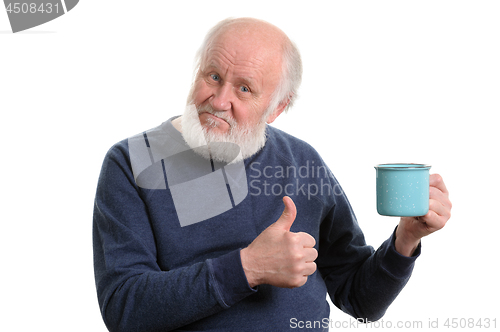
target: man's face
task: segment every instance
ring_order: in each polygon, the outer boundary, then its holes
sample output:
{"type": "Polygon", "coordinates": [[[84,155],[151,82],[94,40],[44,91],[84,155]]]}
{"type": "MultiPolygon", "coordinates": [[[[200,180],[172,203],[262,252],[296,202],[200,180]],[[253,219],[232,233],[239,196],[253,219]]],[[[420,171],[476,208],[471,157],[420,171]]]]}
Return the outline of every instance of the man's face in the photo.
{"type": "Polygon", "coordinates": [[[195,83],[192,99],[195,105],[201,112],[199,116],[202,127],[213,135],[222,136],[229,134],[235,122],[241,128],[250,128],[264,121],[272,122],[274,119],[273,114],[263,119],[273,93],[279,81],[281,72],[281,55],[272,40],[260,38],[243,38],[237,33],[225,33],[212,42],[208,49],[207,55],[202,61],[195,83]]]}

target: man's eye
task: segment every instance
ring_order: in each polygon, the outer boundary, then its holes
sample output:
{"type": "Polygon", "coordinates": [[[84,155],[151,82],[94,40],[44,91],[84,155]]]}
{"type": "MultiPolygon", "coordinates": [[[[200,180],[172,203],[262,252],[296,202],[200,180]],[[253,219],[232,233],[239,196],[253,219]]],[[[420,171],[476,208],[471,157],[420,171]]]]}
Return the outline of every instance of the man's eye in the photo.
{"type": "Polygon", "coordinates": [[[220,81],[220,77],[219,76],[215,74],[212,74],[210,75],[213,80],[216,81],[220,81]]]}
{"type": "Polygon", "coordinates": [[[244,86],[243,85],[240,89],[240,91],[245,92],[249,92],[248,88],[244,86]]]}

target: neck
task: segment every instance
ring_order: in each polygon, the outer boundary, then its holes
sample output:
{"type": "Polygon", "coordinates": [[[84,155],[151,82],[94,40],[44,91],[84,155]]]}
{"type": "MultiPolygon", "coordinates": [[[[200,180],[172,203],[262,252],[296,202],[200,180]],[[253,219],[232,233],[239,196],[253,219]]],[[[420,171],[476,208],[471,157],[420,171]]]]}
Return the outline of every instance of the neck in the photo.
{"type": "Polygon", "coordinates": [[[178,117],[172,121],[172,123],[173,127],[179,131],[181,134],[182,132],[182,127],[181,122],[182,116],[180,116],[178,117]]]}

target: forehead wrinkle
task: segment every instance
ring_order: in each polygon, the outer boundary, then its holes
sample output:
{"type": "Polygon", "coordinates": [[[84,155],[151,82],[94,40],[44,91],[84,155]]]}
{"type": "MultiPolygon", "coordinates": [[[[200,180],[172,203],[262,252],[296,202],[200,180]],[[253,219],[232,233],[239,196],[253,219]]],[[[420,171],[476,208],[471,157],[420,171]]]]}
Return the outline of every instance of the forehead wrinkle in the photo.
{"type": "Polygon", "coordinates": [[[263,60],[258,58],[259,57],[252,56],[251,59],[238,59],[238,57],[245,56],[246,52],[238,52],[238,50],[231,52],[226,49],[226,48],[222,46],[214,45],[209,49],[208,54],[212,53],[220,53],[220,55],[230,63],[235,66],[238,65],[242,65],[239,63],[247,63],[251,66],[262,66],[264,62],[263,60]]]}

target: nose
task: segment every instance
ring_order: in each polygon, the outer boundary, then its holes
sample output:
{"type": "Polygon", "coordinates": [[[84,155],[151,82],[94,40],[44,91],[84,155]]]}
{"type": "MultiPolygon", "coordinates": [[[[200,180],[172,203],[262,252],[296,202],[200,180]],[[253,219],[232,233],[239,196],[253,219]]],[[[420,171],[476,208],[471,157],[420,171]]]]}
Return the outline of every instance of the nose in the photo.
{"type": "Polygon", "coordinates": [[[211,104],[215,111],[227,111],[231,109],[232,105],[233,92],[232,91],[232,85],[226,82],[225,83],[213,90],[213,94],[211,100],[211,104]]]}

